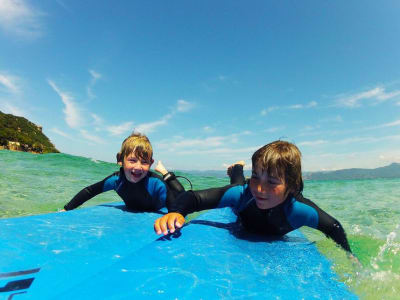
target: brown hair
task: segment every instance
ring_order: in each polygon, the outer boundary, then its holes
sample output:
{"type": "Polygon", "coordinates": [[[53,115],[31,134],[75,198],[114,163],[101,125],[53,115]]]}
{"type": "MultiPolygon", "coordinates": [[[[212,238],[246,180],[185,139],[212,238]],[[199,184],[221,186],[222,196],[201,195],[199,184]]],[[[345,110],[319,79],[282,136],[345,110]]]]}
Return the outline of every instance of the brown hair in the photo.
{"type": "Polygon", "coordinates": [[[265,171],[269,174],[273,174],[277,176],[282,180],[284,179],[288,189],[290,192],[295,194],[303,190],[303,182],[301,168],[301,152],[295,145],[289,142],[277,140],[262,147],[255,152],[252,157],[252,163],[253,169],[257,166],[261,167],[262,171],[265,171]]]}
{"type": "Polygon", "coordinates": [[[132,153],[134,153],[136,157],[150,161],[152,160],[153,151],[152,146],[148,138],[144,135],[140,133],[134,132],[127,138],[123,141],[120,152],[116,154],[117,162],[123,162],[124,158],[132,153]]]}

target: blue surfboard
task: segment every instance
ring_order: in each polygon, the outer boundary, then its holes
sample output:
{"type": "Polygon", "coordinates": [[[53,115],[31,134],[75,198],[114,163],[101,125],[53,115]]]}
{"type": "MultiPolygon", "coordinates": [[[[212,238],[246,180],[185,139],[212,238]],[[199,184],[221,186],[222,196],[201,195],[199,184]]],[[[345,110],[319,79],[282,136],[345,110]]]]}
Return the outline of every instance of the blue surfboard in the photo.
{"type": "Polygon", "coordinates": [[[8,299],[12,297],[16,299],[49,299],[56,293],[69,289],[73,285],[91,276],[105,267],[114,263],[134,251],[155,240],[152,228],[155,219],[160,217],[162,213],[138,213],[127,211],[123,203],[112,203],[60,213],[54,213],[34,216],[4,219],[0,220],[0,299],[8,299]]]}
{"type": "Polygon", "coordinates": [[[299,299],[303,298],[338,299],[357,299],[331,270],[331,263],[319,253],[314,244],[308,240],[297,230],[280,239],[266,238],[244,232],[236,222],[236,218],[230,209],[213,210],[205,213],[174,234],[159,238],[152,232],[152,223],[160,214],[130,213],[123,210],[117,204],[77,210],[72,212],[2,220],[0,238],[1,262],[0,287],[15,289],[11,291],[0,291],[0,299],[8,299],[12,295],[17,299],[141,299],[149,298],[170,299],[299,299]],[[12,235],[17,238],[13,241],[9,240],[12,235]],[[32,273],[18,274],[23,271],[32,273]]]}

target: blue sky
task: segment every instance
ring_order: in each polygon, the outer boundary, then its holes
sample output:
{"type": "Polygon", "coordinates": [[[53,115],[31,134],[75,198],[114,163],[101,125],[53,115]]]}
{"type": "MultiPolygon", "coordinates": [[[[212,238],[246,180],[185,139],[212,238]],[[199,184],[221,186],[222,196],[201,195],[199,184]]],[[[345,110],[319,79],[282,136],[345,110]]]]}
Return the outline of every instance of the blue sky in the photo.
{"type": "Polygon", "coordinates": [[[285,139],[295,143],[303,153],[303,167],[305,171],[328,170],[356,167],[373,168],[400,161],[400,1],[231,1],[186,1],[0,0],[0,110],[27,118],[39,125],[59,150],[65,153],[113,162],[122,141],[134,129],[147,134],[153,144],[155,160],[162,160],[168,168],[184,170],[224,169],[230,163],[243,158],[250,168],[250,155],[262,145],[277,139],[285,139]]]}

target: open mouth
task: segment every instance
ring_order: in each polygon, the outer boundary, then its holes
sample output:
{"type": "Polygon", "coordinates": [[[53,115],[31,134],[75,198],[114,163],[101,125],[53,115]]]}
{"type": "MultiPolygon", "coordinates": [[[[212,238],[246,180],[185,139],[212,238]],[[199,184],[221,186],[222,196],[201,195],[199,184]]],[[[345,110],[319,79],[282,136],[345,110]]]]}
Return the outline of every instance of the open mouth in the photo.
{"type": "Polygon", "coordinates": [[[268,201],[268,199],[267,198],[255,197],[256,200],[261,202],[268,201]]]}
{"type": "Polygon", "coordinates": [[[139,179],[142,175],[142,173],[137,173],[131,172],[131,174],[132,178],[137,179],[139,179]]]}

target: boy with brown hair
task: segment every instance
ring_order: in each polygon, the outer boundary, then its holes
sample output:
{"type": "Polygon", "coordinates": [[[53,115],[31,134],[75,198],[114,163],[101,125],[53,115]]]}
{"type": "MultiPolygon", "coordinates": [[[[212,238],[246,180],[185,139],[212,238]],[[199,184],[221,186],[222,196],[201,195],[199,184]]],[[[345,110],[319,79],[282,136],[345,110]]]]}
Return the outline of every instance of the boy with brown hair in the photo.
{"type": "Polygon", "coordinates": [[[154,228],[157,234],[172,232],[177,228],[182,227],[185,221],[184,216],[192,212],[215,208],[230,207],[239,218],[245,229],[258,233],[277,236],[281,236],[303,226],[311,227],[320,231],[333,240],[345,250],[351,253],[344,229],[339,222],[321,209],[314,203],[302,196],[303,184],[301,169],[301,154],[298,148],[292,143],[278,140],[261,147],[252,155],[252,176],[247,183],[243,175],[243,163],[234,165],[227,171],[231,178],[231,185],[223,187],[196,191],[188,191],[179,195],[171,206],[168,214],[156,220],[154,228]],[[232,184],[232,178],[241,184],[232,184]]]}
{"type": "Polygon", "coordinates": [[[71,201],[64,206],[64,210],[71,210],[81,205],[93,197],[101,193],[111,190],[115,190],[125,203],[128,209],[139,211],[156,211],[164,207],[168,207],[176,195],[184,191],[183,187],[172,172],[167,172],[161,163],[155,168],[162,171],[163,179],[149,169],[153,163],[153,152],[151,144],[147,136],[137,133],[133,133],[123,141],[120,152],[117,155],[117,161],[121,166],[120,170],[107,177],[101,181],[82,189],[71,201]]]}

